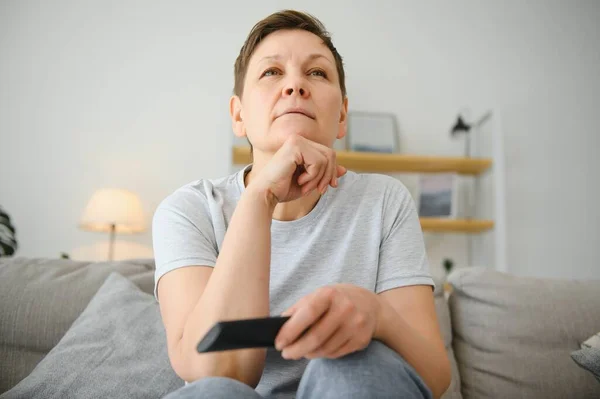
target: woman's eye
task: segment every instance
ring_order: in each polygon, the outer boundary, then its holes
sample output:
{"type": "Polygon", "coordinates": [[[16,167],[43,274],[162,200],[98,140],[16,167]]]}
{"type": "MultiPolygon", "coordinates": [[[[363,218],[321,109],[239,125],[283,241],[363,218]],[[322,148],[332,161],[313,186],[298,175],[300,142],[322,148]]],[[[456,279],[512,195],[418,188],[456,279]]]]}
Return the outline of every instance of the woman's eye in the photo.
{"type": "Polygon", "coordinates": [[[262,76],[274,76],[280,73],[277,70],[273,69],[269,69],[265,71],[262,76]]]}
{"type": "Polygon", "coordinates": [[[327,77],[327,74],[322,70],[314,70],[309,73],[314,76],[327,77]]]}

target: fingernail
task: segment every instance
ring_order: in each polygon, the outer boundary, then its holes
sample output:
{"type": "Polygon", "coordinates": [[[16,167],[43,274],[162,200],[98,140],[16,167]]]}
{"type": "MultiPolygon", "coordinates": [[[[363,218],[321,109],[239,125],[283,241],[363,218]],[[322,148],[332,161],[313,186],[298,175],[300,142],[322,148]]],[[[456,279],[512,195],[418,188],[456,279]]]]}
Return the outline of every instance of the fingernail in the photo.
{"type": "Polygon", "coordinates": [[[281,340],[277,341],[276,340],[275,346],[278,351],[279,351],[284,347],[285,341],[281,340]]]}

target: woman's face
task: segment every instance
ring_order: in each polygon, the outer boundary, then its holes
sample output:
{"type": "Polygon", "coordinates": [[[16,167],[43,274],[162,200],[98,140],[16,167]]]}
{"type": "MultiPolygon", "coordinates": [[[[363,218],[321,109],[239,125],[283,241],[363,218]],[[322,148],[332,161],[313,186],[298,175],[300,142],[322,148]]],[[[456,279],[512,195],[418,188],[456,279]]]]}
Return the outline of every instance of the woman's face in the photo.
{"type": "Polygon", "coordinates": [[[318,36],[303,30],[280,30],[269,35],[258,45],[250,60],[245,80],[242,98],[232,97],[230,107],[234,131],[240,137],[248,136],[256,152],[273,153],[277,151],[290,135],[299,135],[332,148],[335,138],[342,138],[346,131],[347,99],[342,97],[335,61],[331,52],[318,36]]]}

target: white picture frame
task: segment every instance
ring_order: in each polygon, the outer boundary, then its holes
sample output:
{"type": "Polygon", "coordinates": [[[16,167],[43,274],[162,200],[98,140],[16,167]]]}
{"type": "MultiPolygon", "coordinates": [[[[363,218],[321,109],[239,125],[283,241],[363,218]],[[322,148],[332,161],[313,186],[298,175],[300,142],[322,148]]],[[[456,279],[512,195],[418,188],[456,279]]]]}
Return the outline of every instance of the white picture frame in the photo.
{"type": "Polygon", "coordinates": [[[417,195],[417,206],[419,217],[444,218],[452,219],[457,217],[458,209],[458,176],[454,173],[436,173],[432,174],[423,174],[418,176],[417,195]]]}
{"type": "Polygon", "coordinates": [[[395,153],[399,152],[399,142],[397,122],[395,114],[389,113],[363,112],[358,111],[352,111],[348,113],[346,147],[347,151],[390,153],[395,153]]]}

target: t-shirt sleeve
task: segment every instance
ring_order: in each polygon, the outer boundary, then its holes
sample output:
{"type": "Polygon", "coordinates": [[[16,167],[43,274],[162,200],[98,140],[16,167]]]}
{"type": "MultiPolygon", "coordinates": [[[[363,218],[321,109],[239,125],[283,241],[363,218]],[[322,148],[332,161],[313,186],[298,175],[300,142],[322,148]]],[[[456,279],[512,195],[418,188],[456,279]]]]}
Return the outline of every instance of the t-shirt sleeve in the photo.
{"type": "Polygon", "coordinates": [[[154,214],[152,224],[152,235],[154,256],[156,265],[154,290],[155,298],[158,299],[157,288],[159,279],[167,273],[178,268],[197,265],[214,267],[218,256],[217,244],[206,197],[183,188],[170,195],[160,204],[154,214]]]}
{"type": "Polygon", "coordinates": [[[430,285],[434,288],[434,282],[430,274],[422,230],[414,201],[405,186],[399,181],[389,179],[384,201],[382,232],[380,248],[378,273],[376,287],[376,294],[387,290],[400,287],[414,285],[430,285]]]}

